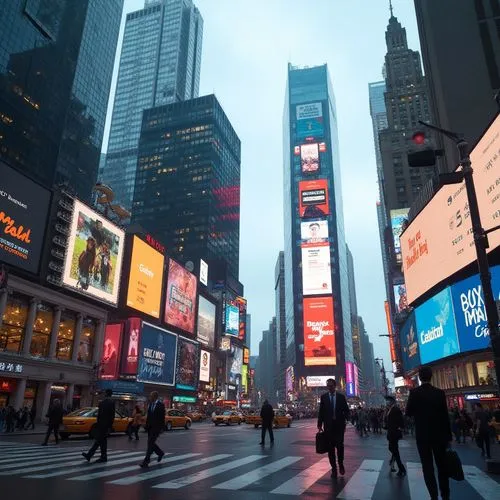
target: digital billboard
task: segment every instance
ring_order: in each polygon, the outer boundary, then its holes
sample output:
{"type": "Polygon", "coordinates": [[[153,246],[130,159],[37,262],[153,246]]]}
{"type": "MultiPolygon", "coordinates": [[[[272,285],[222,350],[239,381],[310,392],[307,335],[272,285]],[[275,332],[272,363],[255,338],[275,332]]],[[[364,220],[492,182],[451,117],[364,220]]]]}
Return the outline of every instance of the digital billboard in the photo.
{"type": "Polygon", "coordinates": [[[117,305],[124,244],[124,231],[78,200],[74,200],[73,216],[69,231],[65,260],[63,278],[63,284],[83,294],[117,305]]]}
{"type": "Polygon", "coordinates": [[[329,378],[335,379],[335,376],[331,375],[322,375],[318,376],[307,376],[306,379],[306,384],[308,388],[311,388],[326,387],[327,381],[329,378]]]}
{"type": "Polygon", "coordinates": [[[355,396],[358,397],[360,396],[359,383],[359,370],[357,365],[355,363],[354,365],[354,382],[355,392],[355,396]]]}
{"type": "Polygon", "coordinates": [[[332,292],[331,264],[330,251],[330,247],[329,243],[318,243],[313,246],[307,245],[302,245],[301,251],[302,255],[302,274],[303,296],[333,293],[332,292]]]}
{"type": "Polygon", "coordinates": [[[304,362],[305,366],[319,366],[336,365],[336,348],[335,341],[334,320],[333,297],[319,297],[317,298],[303,298],[304,347],[304,362]]]}
{"type": "Polygon", "coordinates": [[[203,285],[208,286],[208,264],[202,259],[200,259],[200,273],[199,277],[200,281],[203,285]]]}
{"type": "Polygon", "coordinates": [[[210,382],[210,361],[211,353],[201,349],[200,354],[200,367],[199,380],[203,382],[210,382]]]}
{"type": "Polygon", "coordinates": [[[421,365],[419,350],[417,329],[414,312],[413,311],[400,329],[399,333],[400,337],[400,342],[402,357],[403,368],[407,372],[416,368],[421,365]]]}
{"type": "Polygon", "coordinates": [[[238,306],[234,305],[227,301],[225,312],[225,334],[237,337],[239,336],[239,320],[240,314],[238,306]]]}
{"type": "Polygon", "coordinates": [[[0,161],[0,261],[31,273],[38,273],[46,226],[51,195],[49,190],[45,189],[0,161]]]}
{"type": "Polygon", "coordinates": [[[301,222],[301,237],[302,245],[313,245],[319,243],[323,243],[328,242],[329,235],[328,226],[328,221],[324,220],[315,221],[301,222]]]}
{"type": "Polygon", "coordinates": [[[243,361],[243,350],[236,346],[231,346],[231,352],[229,370],[229,383],[237,384],[240,379],[241,381],[241,376],[243,361]]]}
{"type": "Polygon", "coordinates": [[[346,395],[349,397],[355,397],[356,393],[355,386],[354,367],[354,363],[350,362],[346,362],[345,364],[346,374],[346,395]]]}
{"type": "Polygon", "coordinates": [[[139,348],[140,342],[141,320],[140,318],[129,318],[125,325],[124,339],[122,352],[121,373],[123,375],[134,376],[137,374],[138,366],[139,348]]]}
{"type": "Polygon", "coordinates": [[[199,347],[198,343],[192,340],[179,336],[178,339],[178,346],[176,374],[176,388],[187,390],[196,390],[198,382],[199,361],[198,357],[199,351],[199,347]]]}
{"type": "Polygon", "coordinates": [[[214,347],[215,332],[216,324],[216,305],[201,295],[199,297],[197,331],[197,339],[199,342],[212,348],[214,347]]]}
{"type": "Polygon", "coordinates": [[[301,169],[302,173],[306,174],[317,173],[320,168],[320,163],[318,143],[311,144],[304,144],[300,146],[301,169]]]}
{"type": "Polygon", "coordinates": [[[401,263],[402,260],[401,253],[400,236],[404,226],[408,218],[409,208],[402,209],[391,210],[390,213],[391,226],[393,238],[393,244],[395,256],[398,263],[401,263]]]}
{"type": "Polygon", "coordinates": [[[455,354],[459,352],[459,348],[451,295],[449,286],[431,298],[415,309],[416,322],[421,363],[426,364],[439,359],[455,354]]]}
{"type": "Polygon", "coordinates": [[[316,218],[321,218],[329,214],[328,183],[327,179],[319,179],[317,180],[313,180],[299,181],[299,211],[300,217],[305,219],[316,218]]]}
{"type": "Polygon", "coordinates": [[[164,256],[138,237],[134,235],[133,240],[128,284],[127,301],[127,306],[158,319],[160,315],[161,296],[163,287],[164,256]]]}
{"type": "Polygon", "coordinates": [[[171,258],[169,262],[166,299],[165,300],[165,309],[164,320],[167,324],[180,329],[189,334],[194,334],[195,318],[195,311],[197,288],[197,278],[178,263],[171,258]]]}
{"type": "Polygon", "coordinates": [[[245,364],[249,364],[250,353],[250,349],[246,347],[244,347],[243,352],[243,363],[245,364]]]}
{"type": "Polygon", "coordinates": [[[293,392],[294,382],[294,366],[290,366],[286,368],[285,383],[286,393],[288,394],[292,392],[293,392]]]}
{"type": "Polygon", "coordinates": [[[399,284],[393,284],[394,297],[395,305],[395,313],[400,313],[408,308],[408,302],[407,298],[406,287],[404,283],[399,284]]]}
{"type": "Polygon", "coordinates": [[[242,367],[241,377],[242,383],[241,382],[242,391],[245,393],[249,392],[248,391],[248,365],[243,364],[242,367]]]}
{"type": "Polygon", "coordinates": [[[105,331],[102,358],[101,356],[100,378],[104,380],[116,380],[118,377],[118,372],[120,356],[120,352],[122,339],[123,324],[121,322],[117,324],[107,324],[105,331]]]}
{"type": "Polygon", "coordinates": [[[324,131],[322,107],[322,102],[314,102],[312,103],[296,105],[296,133],[297,139],[320,137],[324,135],[324,131]]]}
{"type": "Polygon", "coordinates": [[[143,321],[141,334],[139,356],[139,365],[137,375],[137,381],[160,385],[173,386],[175,382],[175,374],[177,351],[177,335],[143,321]]]}
{"type": "Polygon", "coordinates": [[[239,322],[238,335],[238,339],[244,343],[246,339],[246,327],[247,305],[247,300],[242,297],[236,297],[235,302],[238,307],[239,311],[239,322]]]}

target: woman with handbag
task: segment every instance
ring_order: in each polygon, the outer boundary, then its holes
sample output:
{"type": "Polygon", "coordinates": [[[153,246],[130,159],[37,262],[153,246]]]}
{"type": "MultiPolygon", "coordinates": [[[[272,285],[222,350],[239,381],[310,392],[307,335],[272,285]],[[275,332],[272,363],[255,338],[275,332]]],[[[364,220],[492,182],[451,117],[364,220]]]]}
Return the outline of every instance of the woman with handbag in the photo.
{"type": "Polygon", "coordinates": [[[395,461],[397,464],[399,469],[397,475],[403,478],[406,474],[406,470],[402,462],[400,455],[398,442],[403,436],[404,420],[402,412],[396,404],[395,398],[391,396],[386,396],[387,406],[387,412],[385,417],[387,430],[387,437],[389,445],[389,450],[391,453],[391,458],[390,462],[391,468],[391,472],[395,472],[394,463],[395,461]]]}

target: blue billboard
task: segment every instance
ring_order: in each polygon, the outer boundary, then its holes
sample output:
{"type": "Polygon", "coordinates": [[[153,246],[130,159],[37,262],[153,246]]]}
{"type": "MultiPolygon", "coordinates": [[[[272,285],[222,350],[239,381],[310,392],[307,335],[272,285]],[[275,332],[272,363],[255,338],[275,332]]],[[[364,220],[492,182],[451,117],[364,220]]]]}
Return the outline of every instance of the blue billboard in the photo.
{"type": "Polygon", "coordinates": [[[296,133],[297,139],[316,138],[324,136],[324,128],[322,108],[322,102],[312,102],[314,103],[301,104],[296,106],[296,133]]]}
{"type": "Polygon", "coordinates": [[[141,336],[139,354],[139,362],[137,376],[137,381],[161,385],[173,386],[175,382],[175,372],[177,348],[177,335],[155,326],[148,323],[143,322],[141,336]]]}
{"type": "Polygon", "coordinates": [[[225,334],[234,336],[238,338],[239,332],[239,323],[240,313],[239,308],[235,305],[231,304],[228,302],[225,309],[225,334]]]}
{"type": "Polygon", "coordinates": [[[414,312],[412,312],[400,330],[399,334],[402,357],[403,367],[406,372],[416,368],[421,365],[417,331],[416,321],[414,312]]]}
{"type": "Polygon", "coordinates": [[[439,359],[455,354],[459,352],[459,347],[450,288],[448,287],[443,290],[416,308],[415,312],[421,363],[426,364],[439,359]]]}

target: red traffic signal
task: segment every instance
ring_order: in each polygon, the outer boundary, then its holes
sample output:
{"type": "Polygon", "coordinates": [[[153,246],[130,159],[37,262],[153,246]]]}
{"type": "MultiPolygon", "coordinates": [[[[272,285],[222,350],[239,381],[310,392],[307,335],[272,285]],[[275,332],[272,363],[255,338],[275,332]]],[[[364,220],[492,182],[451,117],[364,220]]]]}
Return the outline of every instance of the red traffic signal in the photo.
{"type": "Polygon", "coordinates": [[[414,133],[413,137],[412,135],[412,140],[414,144],[418,145],[422,145],[425,143],[426,137],[424,132],[419,131],[419,132],[414,133]]]}

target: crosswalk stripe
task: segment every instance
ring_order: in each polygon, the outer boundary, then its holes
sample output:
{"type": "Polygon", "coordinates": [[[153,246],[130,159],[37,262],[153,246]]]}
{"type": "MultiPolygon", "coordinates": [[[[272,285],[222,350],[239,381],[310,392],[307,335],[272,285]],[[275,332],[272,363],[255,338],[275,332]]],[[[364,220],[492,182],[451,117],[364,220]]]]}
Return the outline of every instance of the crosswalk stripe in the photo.
{"type": "MultiPolygon", "coordinates": [[[[136,465],[122,468],[115,470],[108,470],[84,475],[70,478],[67,479],[71,480],[80,481],[84,481],[126,473],[131,472],[139,471],[137,463],[136,465]]],[[[189,453],[183,455],[175,456],[163,459],[160,463],[156,462],[151,463],[149,468],[156,467],[166,463],[169,463],[195,457],[201,455],[201,453],[189,453]]]]}
{"type": "Polygon", "coordinates": [[[406,466],[407,470],[407,476],[410,495],[411,500],[426,500],[430,497],[425,486],[423,476],[422,468],[421,463],[407,462],[406,466]]]}
{"type": "Polygon", "coordinates": [[[371,500],[373,495],[380,471],[383,464],[383,460],[364,460],[361,465],[349,480],[346,485],[337,498],[349,500],[371,500]]]}
{"type": "MultiPolygon", "coordinates": [[[[5,471],[10,469],[14,469],[20,466],[26,467],[34,465],[39,465],[42,463],[50,463],[63,462],[67,460],[81,455],[81,451],[77,451],[66,454],[59,454],[52,457],[48,456],[38,457],[25,457],[21,460],[7,460],[7,463],[0,465],[0,471],[5,471]]],[[[0,472],[0,476],[4,473],[0,472]]]]}
{"type": "Polygon", "coordinates": [[[465,478],[476,491],[476,492],[482,496],[484,500],[493,500],[498,498],[500,485],[486,474],[475,466],[463,466],[464,474],[465,478]]]}
{"type": "Polygon", "coordinates": [[[2,464],[9,464],[29,460],[28,465],[34,464],[46,459],[56,458],[69,458],[73,456],[81,455],[81,452],[67,452],[69,453],[49,454],[31,454],[27,456],[21,456],[17,455],[9,456],[9,458],[0,461],[0,470],[4,468],[2,464]]]}
{"type": "Polygon", "coordinates": [[[211,468],[177,479],[156,485],[152,488],[169,489],[177,489],[194,483],[236,468],[257,461],[266,457],[262,455],[250,455],[250,456],[211,468]]]}
{"type": "Polygon", "coordinates": [[[131,476],[108,482],[108,484],[114,484],[127,485],[132,484],[154,478],[163,476],[164,475],[194,467],[215,461],[231,457],[231,454],[220,454],[198,460],[195,460],[175,466],[163,468],[157,470],[144,473],[137,476],[131,476]]]}
{"type": "Polygon", "coordinates": [[[299,495],[303,493],[307,490],[332,468],[328,458],[324,458],[287,481],[270,492],[274,494],[291,495],[299,495]]]}
{"type": "Polygon", "coordinates": [[[32,451],[37,449],[39,450],[43,449],[39,446],[20,447],[18,446],[11,446],[7,447],[4,447],[0,448],[0,449],[3,453],[18,452],[27,452],[32,451]]]}

